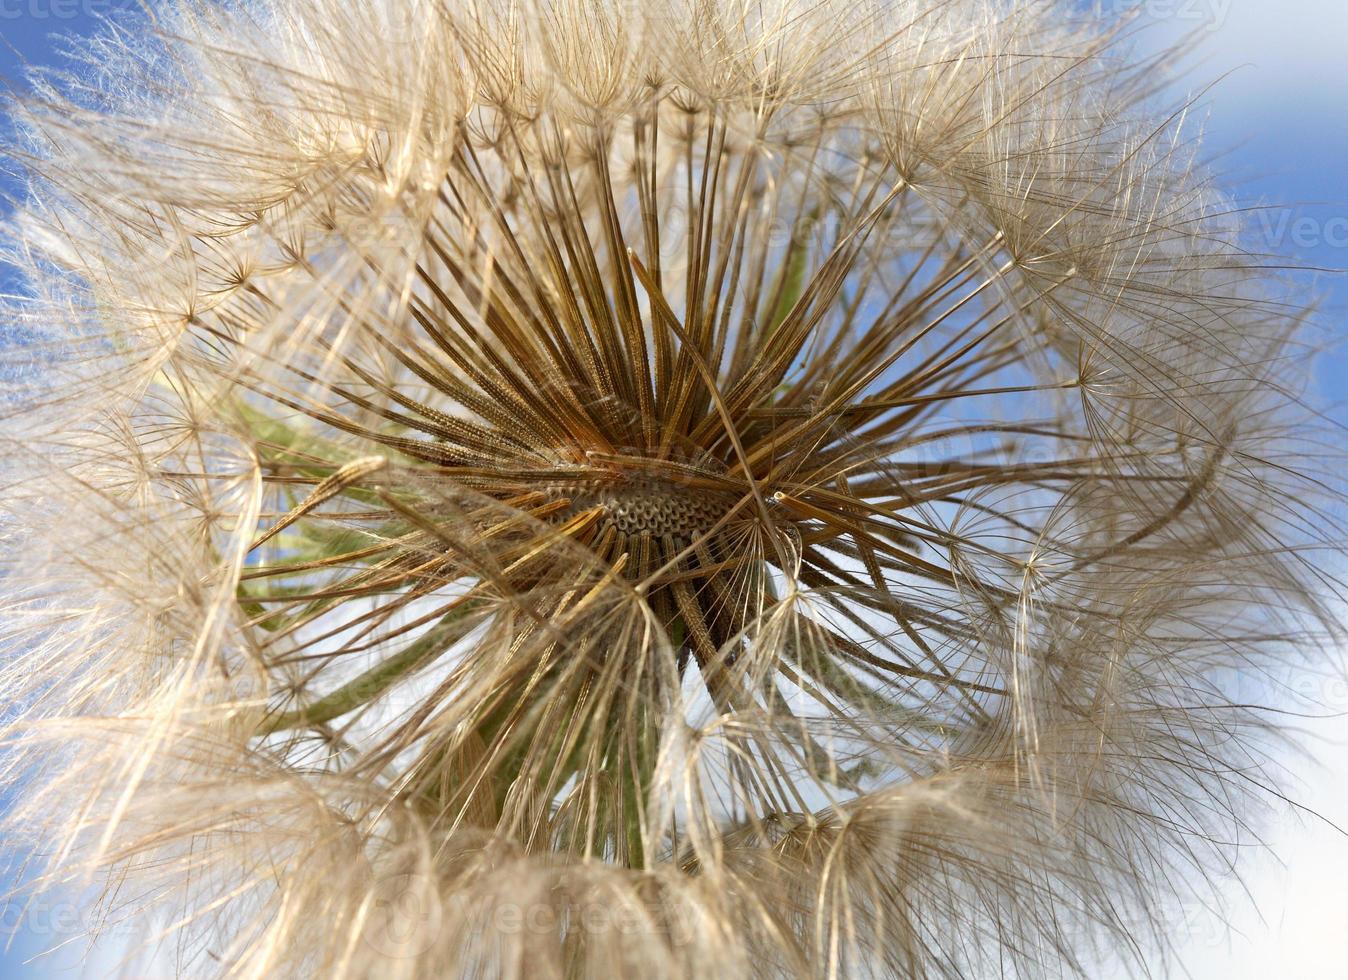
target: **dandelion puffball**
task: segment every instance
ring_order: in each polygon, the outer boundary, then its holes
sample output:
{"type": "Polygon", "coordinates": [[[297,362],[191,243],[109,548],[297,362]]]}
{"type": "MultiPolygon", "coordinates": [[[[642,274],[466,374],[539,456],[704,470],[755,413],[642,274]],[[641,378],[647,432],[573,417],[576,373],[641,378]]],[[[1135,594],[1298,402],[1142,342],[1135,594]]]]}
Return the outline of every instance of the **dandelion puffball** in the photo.
{"type": "Polygon", "coordinates": [[[1226,868],[1268,787],[1272,726],[1248,680],[1322,658],[1338,628],[1327,597],[1331,483],[1315,469],[1315,423],[1300,406],[1305,319],[1198,162],[1183,116],[1155,112],[1156,67],[1062,3],[977,0],[366,0],[181,1],[89,41],[79,71],[44,78],[16,113],[31,187],[3,242],[26,281],[5,363],[5,766],[16,796],[5,825],[46,861],[46,885],[101,885],[96,931],[135,923],[183,977],[947,977],[1088,974],[1105,958],[1144,958],[1167,943],[1165,908],[1226,868]]]}

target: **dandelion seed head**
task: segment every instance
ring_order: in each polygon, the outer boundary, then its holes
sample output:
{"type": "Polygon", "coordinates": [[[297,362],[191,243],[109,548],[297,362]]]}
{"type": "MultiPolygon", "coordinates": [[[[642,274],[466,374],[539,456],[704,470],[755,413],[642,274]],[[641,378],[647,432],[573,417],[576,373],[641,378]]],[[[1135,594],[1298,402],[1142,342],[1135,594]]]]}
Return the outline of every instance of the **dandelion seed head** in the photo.
{"type": "Polygon", "coordinates": [[[49,879],[104,882],[106,915],[166,928],[184,976],[945,976],[1091,972],[1100,956],[1139,957],[1167,942],[1162,904],[1188,888],[1177,868],[1216,878],[1255,824],[1272,726],[1229,679],[1319,657],[1338,633],[1322,556],[1335,550],[1334,482],[1312,468],[1316,422],[1299,407],[1303,324],[1196,158],[1181,115],[1157,115],[1154,66],[1052,2],[742,0],[209,3],[183,0],[147,30],[106,33],[86,51],[95,73],[48,78],[21,108],[33,192],[4,242],[33,290],[12,312],[38,339],[11,357],[43,360],[6,406],[9,456],[6,695],[19,706],[6,771],[27,789],[7,824],[50,859],[49,879]]]}

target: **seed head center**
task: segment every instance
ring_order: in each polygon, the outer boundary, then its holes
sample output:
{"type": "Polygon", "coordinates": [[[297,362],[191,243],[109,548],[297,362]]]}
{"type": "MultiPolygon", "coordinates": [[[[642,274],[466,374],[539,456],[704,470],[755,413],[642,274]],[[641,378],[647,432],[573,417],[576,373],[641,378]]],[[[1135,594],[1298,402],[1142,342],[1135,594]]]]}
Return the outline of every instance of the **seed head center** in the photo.
{"type": "Polygon", "coordinates": [[[597,508],[602,510],[604,523],[627,536],[672,537],[679,539],[688,539],[709,531],[732,506],[726,495],[659,479],[623,479],[612,482],[595,482],[572,488],[557,488],[554,493],[571,498],[573,510],[577,512],[597,508]]]}

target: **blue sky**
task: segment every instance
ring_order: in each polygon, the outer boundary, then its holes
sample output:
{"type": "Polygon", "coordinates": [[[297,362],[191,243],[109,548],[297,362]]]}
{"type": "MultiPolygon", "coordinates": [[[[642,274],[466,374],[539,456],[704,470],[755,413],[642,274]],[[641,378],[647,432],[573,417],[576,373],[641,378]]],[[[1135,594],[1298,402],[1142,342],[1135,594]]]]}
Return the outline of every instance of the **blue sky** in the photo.
{"type": "MultiPolygon", "coordinates": [[[[1219,76],[1226,76],[1202,101],[1210,150],[1228,151],[1216,163],[1244,204],[1275,205],[1255,215],[1255,226],[1270,251],[1292,255],[1307,265],[1338,269],[1348,266],[1348,16],[1348,5],[1339,0],[1098,0],[1105,8],[1138,8],[1135,15],[1155,21],[1159,36],[1198,31],[1201,44],[1186,84],[1196,88],[1219,76]]],[[[1268,828],[1268,840],[1277,856],[1251,848],[1240,867],[1261,913],[1239,907],[1231,914],[1234,928],[1229,934],[1201,909],[1189,910],[1174,928],[1184,938],[1182,965],[1195,980],[1344,980],[1348,975],[1348,935],[1344,915],[1348,876],[1348,838],[1323,821],[1286,811],[1268,828]]],[[[1292,795],[1327,819],[1348,828],[1348,715],[1306,721],[1316,761],[1290,760],[1296,780],[1292,795]]],[[[1348,393],[1348,358],[1341,347],[1347,338],[1348,278],[1309,273],[1299,276],[1308,293],[1324,297],[1323,318],[1330,339],[1340,346],[1324,358],[1317,378],[1321,402],[1342,402],[1348,393]]],[[[1321,701],[1326,712],[1348,713],[1348,684],[1341,676],[1300,691],[1321,701]]],[[[1330,413],[1338,423],[1348,423],[1348,410],[1340,403],[1330,413]]]]}
{"type": "MultiPolygon", "coordinates": [[[[1201,45],[1174,90],[1178,97],[1225,76],[1198,104],[1197,119],[1204,120],[1214,164],[1243,204],[1273,206],[1254,215],[1254,227],[1269,251],[1292,255],[1307,265],[1338,270],[1348,263],[1348,2],[1326,0],[1076,0],[1079,8],[1105,18],[1134,17],[1148,27],[1149,44],[1195,32],[1201,45]]],[[[1300,980],[1340,980],[1348,975],[1348,926],[1342,922],[1348,867],[1348,840],[1314,819],[1297,820],[1288,813],[1271,828],[1270,839],[1284,863],[1252,851],[1244,868],[1264,916],[1235,912],[1236,935],[1230,936],[1199,908],[1175,923],[1183,948],[1182,968],[1197,980],[1254,980],[1275,975],[1300,980]]],[[[22,64],[57,64],[59,47],[51,35],[92,30],[99,14],[136,6],[137,0],[0,0],[0,80],[21,87],[22,64]]],[[[1296,764],[1303,799],[1328,818],[1348,828],[1348,719],[1312,722],[1320,765],[1296,764]]],[[[17,932],[9,954],[0,955],[0,980],[78,975],[58,962],[25,964],[54,920],[49,909],[17,932]]],[[[1324,296],[1324,321],[1339,343],[1348,338],[1343,311],[1348,309],[1348,278],[1304,272],[1305,290],[1324,296]]],[[[1338,349],[1325,358],[1317,380],[1322,401],[1340,402],[1348,391],[1348,355],[1338,349]]],[[[1337,711],[1348,712],[1348,684],[1330,681],[1319,694],[1337,711]]],[[[0,939],[6,938],[17,914],[0,903],[0,939]]],[[[0,197],[14,193],[13,183],[0,173],[0,197]]],[[[1348,410],[1339,405],[1331,413],[1348,424],[1348,410]]],[[[9,282],[0,272],[0,289],[9,282]]]]}
{"type": "MultiPolygon", "coordinates": [[[[53,35],[78,33],[93,30],[100,15],[133,6],[137,0],[0,0],[0,86],[9,91],[23,90],[23,65],[47,65],[59,63],[59,43],[53,35]]],[[[71,922],[79,922],[82,913],[78,903],[60,899],[25,908],[20,902],[6,902],[0,895],[0,980],[33,980],[37,978],[95,976],[102,972],[95,967],[83,972],[79,969],[79,952],[73,947],[53,958],[31,961],[55,936],[68,934],[71,922]]],[[[8,201],[18,190],[10,175],[12,164],[0,157],[0,215],[9,211],[8,201]]],[[[13,289],[13,278],[0,265],[0,290],[13,289]]],[[[0,882],[9,881],[8,876],[0,875],[0,882]]]]}

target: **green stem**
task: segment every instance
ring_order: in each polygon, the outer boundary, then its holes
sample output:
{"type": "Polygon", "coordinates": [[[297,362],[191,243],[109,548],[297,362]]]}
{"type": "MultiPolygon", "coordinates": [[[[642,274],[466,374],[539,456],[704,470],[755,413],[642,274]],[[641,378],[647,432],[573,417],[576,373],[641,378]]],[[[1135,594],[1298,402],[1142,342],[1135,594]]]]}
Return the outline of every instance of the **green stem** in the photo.
{"type": "Polygon", "coordinates": [[[275,716],[260,729],[259,735],[267,735],[299,727],[326,723],[376,698],[404,676],[416,671],[449,648],[459,632],[453,623],[464,614],[460,610],[444,618],[423,636],[398,653],[308,706],[275,716]]]}

